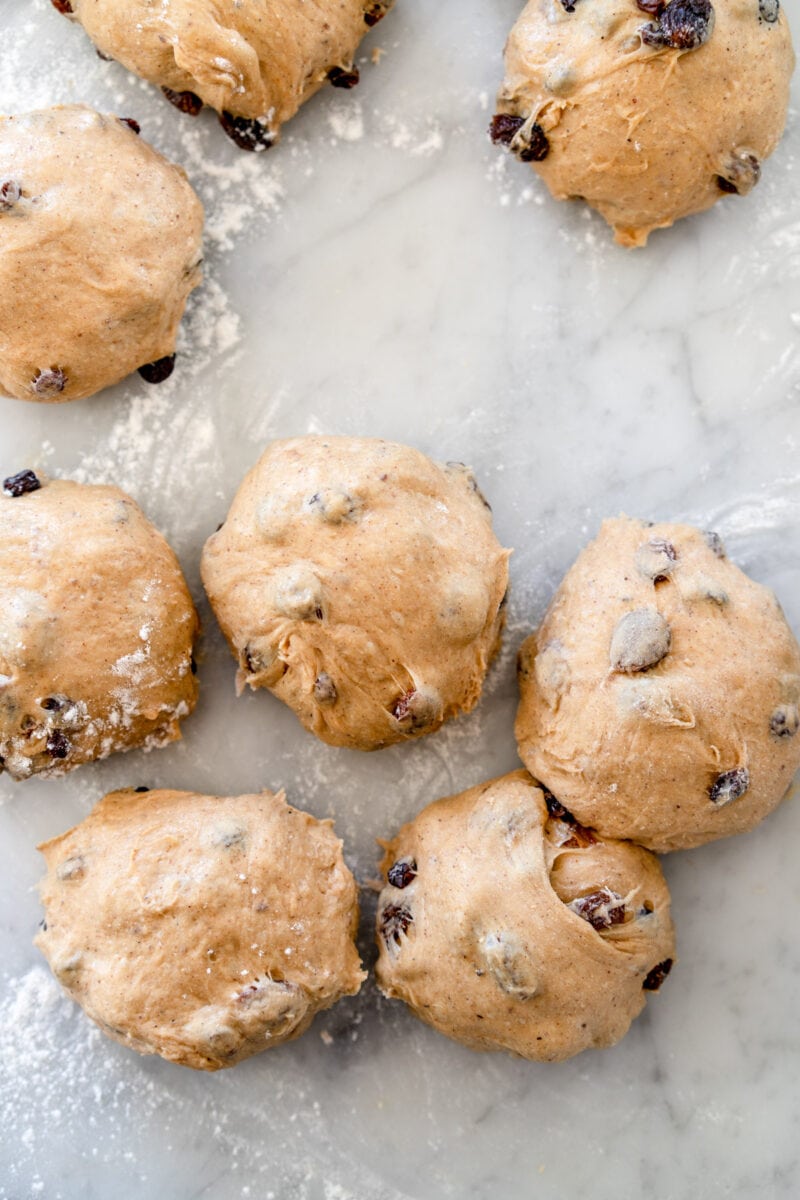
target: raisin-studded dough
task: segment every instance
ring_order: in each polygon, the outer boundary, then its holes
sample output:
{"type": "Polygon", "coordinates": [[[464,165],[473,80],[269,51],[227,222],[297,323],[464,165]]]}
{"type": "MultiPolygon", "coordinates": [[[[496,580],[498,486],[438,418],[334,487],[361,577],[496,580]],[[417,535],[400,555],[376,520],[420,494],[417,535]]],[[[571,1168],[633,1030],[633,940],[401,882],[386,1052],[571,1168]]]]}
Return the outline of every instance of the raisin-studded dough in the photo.
{"type": "Polygon", "coordinates": [[[752,828],[781,802],[800,763],[800,649],[772,592],[750,579],[727,558],[719,536],[684,525],[621,518],[607,521],[564,578],[538,631],[526,640],[519,655],[521,701],[515,728],[520,754],[527,767],[582,821],[609,836],[630,837],[658,851],[684,848],[752,828]]]}
{"type": "Polygon", "coordinates": [[[203,210],[182,169],[162,158],[125,120],[73,104],[0,119],[0,392],[25,400],[61,402],[90,396],[139,368],[158,364],[147,373],[153,382],[168,374],[186,298],[200,280],[203,210]]]}
{"type": "Polygon", "coordinates": [[[40,888],[46,917],[36,941],[65,990],[109,1036],[143,1054],[155,1053],[181,1065],[213,1071],[301,1035],[317,1013],[358,990],[364,977],[354,943],[358,912],[356,886],[331,826],[287,805],[282,792],[221,798],[177,791],[120,791],[108,794],[79,826],[41,846],[49,870],[40,888]]]}
{"type": "Polygon", "coordinates": [[[524,771],[518,771],[429,805],[388,844],[382,868],[388,880],[380,896],[377,915],[378,983],[387,996],[403,999],[416,1015],[439,1031],[477,1050],[506,1050],[529,1059],[561,1060],[590,1047],[605,1047],[619,1040],[672,967],[674,945],[668,890],[655,855],[628,842],[607,841],[577,824],[552,795],[546,795],[524,771]]]}
{"type": "Polygon", "coordinates": [[[489,662],[498,648],[504,617],[508,554],[493,535],[490,511],[470,472],[460,463],[441,466],[414,449],[376,439],[311,436],[272,443],[239,488],[224,526],[206,542],[201,569],[211,604],[239,665],[238,685],[268,688],[293,709],[305,727],[330,744],[368,750],[433,731],[449,718],[476,705],[489,662]]]}
{"type": "Polygon", "coordinates": [[[758,181],[763,160],[775,150],[785,123],[794,58],[787,19],[777,0],[622,0],[530,0],[509,36],[505,54],[505,75],[492,128],[493,139],[508,145],[522,160],[532,162],[556,199],[583,198],[607,220],[621,245],[642,246],[651,231],[709,207],[726,194],[746,194],[758,181]]]}
{"type": "Polygon", "coordinates": [[[328,80],[336,87],[350,88],[358,82],[358,70],[352,63],[362,37],[390,8],[393,0],[282,0],[169,0],[72,0],[68,8],[101,52],[115,59],[130,70],[165,89],[169,98],[185,111],[196,113],[204,102],[220,112],[227,133],[245,149],[264,150],[278,139],[281,126],[328,80]]]}
{"type": "Polygon", "coordinates": [[[85,485],[63,480],[41,481],[29,470],[7,479],[0,497],[0,768],[19,780],[31,775],[58,776],[83,763],[138,746],[159,747],[180,737],[179,721],[193,710],[197,695],[192,649],[199,623],[178,562],[169,546],[130,497],[114,487],[85,485]]]}

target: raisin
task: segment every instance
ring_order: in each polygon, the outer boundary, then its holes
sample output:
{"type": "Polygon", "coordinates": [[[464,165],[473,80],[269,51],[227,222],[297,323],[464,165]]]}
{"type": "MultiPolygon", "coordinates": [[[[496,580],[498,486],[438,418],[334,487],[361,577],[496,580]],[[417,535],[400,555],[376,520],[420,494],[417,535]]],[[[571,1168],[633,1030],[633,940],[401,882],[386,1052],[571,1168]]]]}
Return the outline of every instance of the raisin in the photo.
{"type": "Polygon", "coordinates": [[[40,489],[42,485],[35,473],[29,468],[3,480],[3,492],[10,497],[17,497],[40,489]]]}
{"type": "Polygon", "coordinates": [[[51,0],[53,7],[62,14],[69,15],[73,13],[73,9],[70,0],[51,0]]]}
{"type": "Polygon", "coordinates": [[[38,396],[51,396],[59,394],[64,390],[67,380],[65,372],[61,368],[55,367],[44,370],[40,370],[31,382],[32,389],[38,396]]]}
{"type": "Polygon", "coordinates": [[[642,985],[645,990],[652,991],[658,991],[666,977],[668,976],[673,966],[673,958],[667,958],[652,968],[645,978],[642,985]]]}
{"type": "Polygon", "coordinates": [[[524,118],[507,114],[496,114],[492,119],[489,130],[490,139],[494,144],[509,145],[518,131],[524,123],[524,118]]]}
{"type": "Polygon", "coordinates": [[[63,698],[56,696],[52,696],[44,698],[40,702],[40,706],[47,711],[61,711],[63,707],[65,707],[66,702],[63,698]]]}
{"type": "Polygon", "coordinates": [[[716,176],[717,185],[721,191],[730,194],[747,195],[760,180],[761,170],[760,162],[755,154],[747,150],[737,150],[732,156],[725,168],[724,173],[716,176]]]}
{"type": "Polygon", "coordinates": [[[383,3],[376,2],[371,4],[364,12],[364,20],[366,25],[371,28],[382,20],[388,10],[388,5],[383,3]]]}
{"type": "Polygon", "coordinates": [[[717,558],[726,558],[726,553],[723,543],[718,533],[709,530],[703,532],[704,539],[707,545],[712,551],[717,558]]]}
{"type": "Polygon", "coordinates": [[[622,924],[625,920],[626,911],[623,897],[604,886],[597,891],[585,896],[577,898],[569,903],[567,907],[588,923],[597,931],[602,931],[616,925],[622,924]]]}
{"type": "Polygon", "coordinates": [[[131,128],[134,133],[138,135],[141,131],[140,124],[133,118],[122,117],[118,119],[124,124],[131,128]]]}
{"type": "Polygon", "coordinates": [[[348,69],[338,66],[334,66],[328,72],[327,78],[333,87],[348,90],[356,86],[359,82],[360,77],[358,68],[354,66],[348,69]]]}
{"type": "Polygon", "coordinates": [[[5,180],[0,185],[0,213],[10,211],[19,200],[21,196],[21,190],[18,184],[13,180],[5,180]]]}
{"type": "Polygon", "coordinates": [[[547,157],[550,147],[548,138],[540,125],[534,123],[531,127],[527,141],[517,154],[522,162],[541,162],[547,157]]]}
{"type": "Polygon", "coordinates": [[[393,716],[405,729],[416,730],[427,728],[434,724],[440,716],[441,708],[433,694],[416,689],[412,689],[398,697],[391,711],[393,716]]]}
{"type": "Polygon", "coordinates": [[[65,759],[69,753],[71,747],[68,738],[58,729],[50,731],[46,743],[46,748],[51,757],[58,759],[65,759]]]}
{"type": "Polygon", "coordinates": [[[408,908],[402,905],[392,904],[384,908],[380,916],[380,931],[388,948],[392,940],[399,946],[402,935],[406,934],[413,923],[413,917],[408,908]]]}
{"type": "Polygon", "coordinates": [[[638,547],[635,556],[635,560],[638,571],[647,578],[652,579],[654,583],[666,582],[678,557],[677,552],[673,544],[665,539],[654,538],[638,547]]]}
{"type": "Polygon", "coordinates": [[[566,13],[574,13],[575,9],[575,4],[578,0],[561,0],[561,3],[566,13]]]}
{"type": "Polygon", "coordinates": [[[665,7],[667,0],[637,0],[637,7],[642,11],[653,16],[659,16],[665,7]]]}
{"type": "Polygon", "coordinates": [[[146,786],[141,785],[134,789],[135,793],[148,793],[151,789],[146,786]]]}
{"type": "Polygon", "coordinates": [[[644,43],[655,48],[671,48],[683,50],[692,50],[704,44],[710,36],[714,22],[714,10],[710,0],[669,0],[656,21],[641,27],[640,33],[644,43]]]}
{"type": "Polygon", "coordinates": [[[653,608],[641,608],[629,612],[622,617],[615,627],[610,646],[610,665],[612,670],[627,673],[635,673],[647,670],[658,664],[668,654],[671,643],[671,632],[668,624],[660,612],[653,608]]]}
{"type": "Polygon", "coordinates": [[[274,135],[267,125],[261,120],[235,116],[224,110],[219,116],[219,121],[228,137],[241,149],[254,152],[262,152],[270,148],[274,143],[275,139],[274,135]]]}
{"type": "Polygon", "coordinates": [[[175,354],[172,354],[144,365],[138,368],[138,372],[145,381],[151,384],[158,384],[163,382],[171,376],[173,372],[175,363],[175,354]]]}
{"type": "Polygon", "coordinates": [[[800,727],[800,712],[796,704],[784,704],[777,707],[772,714],[770,720],[770,730],[778,738],[794,737],[800,727]]]}
{"type": "Polygon", "coordinates": [[[720,774],[708,790],[710,800],[719,807],[723,806],[739,798],[747,792],[750,784],[750,776],[747,768],[741,767],[720,774]]]}
{"type": "Polygon", "coordinates": [[[388,883],[398,889],[404,889],[410,884],[417,875],[417,866],[416,861],[412,860],[408,860],[395,862],[390,868],[387,874],[388,883]]]}
{"type": "Polygon", "coordinates": [[[338,697],[338,692],[334,682],[330,675],[323,671],[316,679],[313,686],[313,691],[314,697],[318,704],[323,705],[329,705],[335,703],[338,697]]]}
{"type": "Polygon", "coordinates": [[[171,104],[182,112],[192,116],[197,116],[203,108],[203,101],[194,93],[190,91],[175,91],[163,85],[161,89],[165,97],[171,104]]]}
{"type": "Polygon", "coordinates": [[[759,18],[765,22],[771,24],[778,21],[780,12],[780,0],[759,0],[758,6],[759,14],[759,18]]]}

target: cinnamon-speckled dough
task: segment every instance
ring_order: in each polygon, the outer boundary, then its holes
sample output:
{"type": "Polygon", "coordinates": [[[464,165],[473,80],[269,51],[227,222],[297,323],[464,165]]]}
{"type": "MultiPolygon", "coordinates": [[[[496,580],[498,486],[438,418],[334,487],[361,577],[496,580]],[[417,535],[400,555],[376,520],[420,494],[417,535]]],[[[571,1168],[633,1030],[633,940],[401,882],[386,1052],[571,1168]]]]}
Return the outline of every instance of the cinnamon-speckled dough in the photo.
{"type": "Polygon", "coordinates": [[[561,1060],[590,1047],[609,1046],[620,1039],[643,1007],[649,990],[657,990],[672,965],[674,946],[668,891],[656,857],[629,842],[607,841],[579,825],[522,770],[429,805],[387,845],[382,869],[389,879],[379,898],[377,927],[380,955],[375,972],[384,994],[404,1000],[416,1015],[443,1033],[477,1050],[507,1050],[528,1059],[561,1060]]]}
{"type": "Polygon", "coordinates": [[[200,282],[203,210],[182,169],[170,163],[145,142],[125,120],[73,104],[0,119],[0,392],[25,400],[59,402],[90,396],[142,367],[174,355],[178,326],[190,291],[200,282]]]}
{"type": "Polygon", "coordinates": [[[293,709],[305,727],[330,744],[368,750],[433,731],[449,718],[476,705],[488,665],[498,647],[504,616],[508,554],[493,535],[490,511],[467,467],[455,462],[442,467],[415,449],[376,439],[310,436],[272,443],[239,488],[224,526],[207,541],[202,558],[202,575],[213,609],[240,665],[237,684],[268,688],[293,709]]]}
{"type": "Polygon", "coordinates": [[[616,240],[626,246],[644,245],[651,231],[711,206],[725,193],[747,193],[758,180],[762,161],[775,150],[785,123],[794,58],[787,18],[776,0],[670,0],[658,16],[645,11],[632,0],[529,0],[506,44],[505,73],[491,136],[534,165],[556,199],[583,198],[615,229],[616,240]]]}
{"type": "Polygon", "coordinates": [[[659,851],[688,847],[752,828],[782,800],[800,763],[800,649],[772,592],[749,579],[727,559],[719,536],[674,523],[649,524],[625,517],[604,522],[598,537],[582,553],[566,575],[538,631],[527,639],[520,653],[520,702],[516,730],[522,761],[580,820],[609,836],[629,837],[659,851]]]}
{"type": "Polygon", "coordinates": [[[71,0],[70,9],[100,51],[149,81],[162,86],[173,101],[185,111],[196,113],[204,102],[220,112],[226,132],[245,149],[264,150],[278,139],[281,125],[328,80],[336,87],[351,88],[359,81],[353,58],[363,37],[386,13],[394,0],[315,0],[311,4],[292,0],[170,0],[71,0]]]}
{"type": "Polygon", "coordinates": [[[65,990],[108,1035],[143,1054],[156,1053],[181,1065],[214,1071],[301,1035],[317,1013],[358,990],[364,977],[354,943],[358,912],[356,887],[331,826],[287,805],[282,792],[223,798],[176,791],[117,791],[106,796],[79,826],[41,846],[49,871],[41,886],[46,922],[35,940],[65,990]]]}
{"type": "Polygon", "coordinates": [[[114,487],[85,485],[63,480],[41,481],[30,471],[8,479],[0,498],[0,768],[19,780],[31,775],[58,776],[87,761],[105,757],[113,751],[164,745],[180,737],[179,721],[193,709],[197,695],[192,649],[198,630],[197,615],[174,553],[131,498],[114,487]]]}

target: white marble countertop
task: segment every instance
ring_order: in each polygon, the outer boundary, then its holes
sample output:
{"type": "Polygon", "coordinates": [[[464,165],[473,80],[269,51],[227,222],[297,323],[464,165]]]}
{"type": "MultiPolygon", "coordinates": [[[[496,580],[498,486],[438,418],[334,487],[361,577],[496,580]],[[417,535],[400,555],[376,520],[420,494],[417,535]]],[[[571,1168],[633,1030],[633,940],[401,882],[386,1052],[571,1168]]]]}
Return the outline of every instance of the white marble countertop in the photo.
{"type": "MultiPolygon", "coordinates": [[[[334,819],[360,881],[376,875],[376,843],[430,800],[514,767],[515,652],[578,550],[608,513],[684,518],[720,531],[734,560],[777,591],[795,630],[800,630],[800,214],[800,122],[792,111],[788,133],[755,192],[654,236],[645,251],[618,249],[599,217],[550,200],[532,173],[492,147],[484,136],[501,70],[501,49],[519,0],[403,0],[365,43],[361,86],[350,94],[325,90],[291,124],[281,145],[260,158],[236,151],[208,113],[193,122],[114,64],[100,62],[83,36],[42,1],[0,0],[0,112],[80,99],[138,119],[146,138],[184,164],[208,207],[205,284],[192,299],[175,376],[157,389],[135,377],[97,398],[59,407],[0,400],[1,475],[26,467],[119,485],[131,492],[177,547],[205,621],[200,704],[180,744],[147,755],[134,751],[50,782],[0,783],[2,886],[0,932],[0,1196],[3,1200],[256,1197],[260,1200],[606,1199],[795,1198],[800,1193],[797,993],[800,806],[790,801],[752,834],[668,858],[680,962],[621,1044],[554,1066],[471,1053],[428,1030],[369,986],[319,1019],[304,1039],[212,1077],[140,1057],[104,1039],[58,991],[31,942],[41,913],[35,889],[42,867],[34,845],[80,819],[107,789],[132,783],[231,792],[284,785],[295,805],[334,819]],[[266,693],[234,698],[234,668],[198,586],[199,548],[221,518],[241,476],[270,438],[311,431],[379,435],[412,443],[437,458],[471,462],[494,508],[497,534],[514,549],[509,633],[478,710],[429,739],[368,756],[330,749],[301,731],[290,713],[266,693]]],[[[374,899],[365,890],[362,950],[369,957],[374,899]]]]}

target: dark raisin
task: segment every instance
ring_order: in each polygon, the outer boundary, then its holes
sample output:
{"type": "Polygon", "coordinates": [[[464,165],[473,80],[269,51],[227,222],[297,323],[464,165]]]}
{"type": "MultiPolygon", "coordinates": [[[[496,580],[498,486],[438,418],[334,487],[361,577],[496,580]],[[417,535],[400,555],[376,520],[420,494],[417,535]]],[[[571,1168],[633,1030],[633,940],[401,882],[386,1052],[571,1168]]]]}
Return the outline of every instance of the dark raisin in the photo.
{"type": "Polygon", "coordinates": [[[387,947],[393,941],[399,946],[402,935],[406,934],[413,923],[413,918],[409,909],[402,905],[390,904],[382,911],[380,917],[380,930],[387,947]]]}
{"type": "Polygon", "coordinates": [[[747,792],[750,784],[750,777],[748,769],[743,766],[720,774],[708,790],[710,800],[715,804],[721,807],[739,798],[747,792]]]}
{"type": "Polygon", "coordinates": [[[53,758],[62,759],[66,758],[70,750],[70,743],[67,737],[59,730],[52,730],[49,734],[47,739],[46,746],[47,751],[53,758]]]}
{"type": "Polygon", "coordinates": [[[44,698],[40,702],[40,706],[44,709],[50,711],[59,711],[65,706],[65,702],[63,698],[56,696],[52,696],[44,698]]]}
{"type": "Polygon", "coordinates": [[[637,0],[637,7],[642,11],[653,16],[659,16],[665,7],[667,0],[637,0]]]}
{"type": "Polygon", "coordinates": [[[547,157],[550,148],[548,138],[540,125],[534,123],[531,127],[527,141],[517,154],[522,162],[541,162],[547,157]]]}
{"type": "Polygon", "coordinates": [[[31,383],[32,390],[39,396],[48,396],[60,394],[64,390],[67,380],[66,373],[60,368],[54,367],[52,368],[38,371],[31,383]]]}
{"type": "Polygon", "coordinates": [[[123,117],[118,119],[124,124],[131,128],[136,135],[140,134],[141,128],[138,122],[132,118],[123,117]]]}
{"type": "Polygon", "coordinates": [[[625,903],[623,897],[604,887],[595,892],[571,901],[568,907],[596,930],[601,931],[623,923],[626,915],[625,903]]]}
{"type": "Polygon", "coordinates": [[[359,82],[360,77],[358,68],[354,66],[348,69],[337,66],[333,66],[328,72],[327,78],[333,87],[348,90],[356,86],[359,82]]]}
{"type": "Polygon", "coordinates": [[[432,698],[416,689],[412,689],[399,697],[392,708],[392,714],[399,723],[412,730],[418,730],[430,726],[437,718],[436,706],[432,698]]]}
{"type": "Polygon", "coordinates": [[[13,497],[17,497],[40,489],[42,485],[35,473],[31,469],[26,469],[3,480],[3,490],[6,495],[13,497]]]}
{"type": "Polygon", "coordinates": [[[224,111],[219,116],[219,121],[228,137],[241,149],[254,152],[262,152],[270,148],[274,143],[275,137],[267,125],[261,120],[235,116],[228,112],[224,111]]]}
{"type": "Polygon", "coordinates": [[[21,190],[18,184],[13,180],[5,180],[0,185],[0,212],[5,212],[10,211],[19,200],[21,196],[21,190]]]}
{"type": "Polygon", "coordinates": [[[649,670],[663,660],[669,652],[671,644],[671,633],[669,625],[659,611],[654,608],[641,608],[630,611],[619,620],[613,632],[610,648],[610,665],[612,670],[629,674],[649,670]]]}
{"type": "Polygon", "coordinates": [[[645,978],[642,985],[645,990],[652,991],[658,991],[673,967],[673,959],[667,958],[652,968],[645,978]]]}
{"type": "Polygon", "coordinates": [[[383,3],[372,3],[364,12],[364,19],[365,23],[368,27],[372,27],[382,20],[388,10],[388,5],[383,3]]]}
{"type": "Polygon", "coordinates": [[[670,0],[661,12],[656,22],[641,27],[640,33],[644,43],[655,48],[671,48],[683,50],[692,50],[704,44],[710,36],[714,21],[714,10],[710,0],[670,0]]]}
{"type": "Polygon", "coordinates": [[[172,354],[144,365],[138,368],[138,372],[145,381],[151,384],[159,384],[169,378],[173,372],[175,363],[175,354],[172,354]]]}
{"type": "Polygon", "coordinates": [[[568,13],[574,13],[575,9],[575,4],[578,0],[561,0],[561,3],[564,9],[568,13]]]}
{"type": "Polygon", "coordinates": [[[717,175],[716,179],[717,185],[722,191],[730,194],[747,195],[760,180],[761,170],[760,162],[756,155],[746,150],[740,150],[734,152],[724,169],[724,174],[717,175]]]}
{"type": "Polygon", "coordinates": [[[718,558],[724,558],[726,554],[724,546],[719,534],[714,531],[704,531],[703,536],[707,545],[718,558]]]}
{"type": "Polygon", "coordinates": [[[777,707],[772,714],[770,720],[770,730],[776,737],[785,738],[795,736],[800,726],[800,712],[796,704],[784,704],[777,707]]]}
{"type": "Polygon", "coordinates": [[[551,818],[569,823],[575,823],[575,819],[572,815],[556,798],[549,790],[541,785],[539,785],[544,795],[545,800],[548,812],[551,818]]]}
{"type": "Polygon", "coordinates": [[[524,118],[502,113],[493,116],[489,129],[489,133],[491,140],[494,144],[509,145],[518,131],[524,123],[524,118]]]}
{"type": "Polygon", "coordinates": [[[70,0],[51,0],[53,7],[57,9],[57,11],[65,15],[73,14],[73,9],[70,0]]]}
{"type": "Polygon", "coordinates": [[[151,789],[146,786],[140,785],[133,790],[137,793],[148,793],[151,789]]]}
{"type": "Polygon", "coordinates": [[[767,23],[771,24],[778,21],[780,12],[780,0],[759,0],[758,8],[759,10],[759,18],[767,23]]]}
{"type": "Polygon", "coordinates": [[[203,101],[194,93],[190,91],[186,91],[178,92],[164,86],[160,89],[168,101],[182,112],[192,116],[197,116],[203,108],[203,101]]]}
{"type": "Polygon", "coordinates": [[[337,689],[333,680],[328,673],[322,672],[316,679],[313,686],[314,697],[318,704],[323,705],[329,705],[335,703],[338,697],[337,689]]]}
{"type": "Polygon", "coordinates": [[[388,882],[394,887],[400,889],[404,889],[416,878],[417,872],[417,863],[413,860],[395,862],[388,871],[387,876],[388,882]]]}

